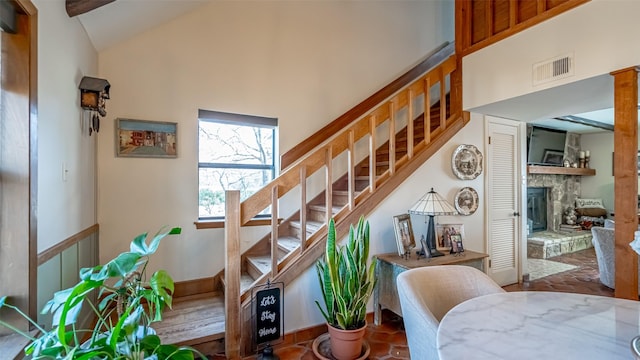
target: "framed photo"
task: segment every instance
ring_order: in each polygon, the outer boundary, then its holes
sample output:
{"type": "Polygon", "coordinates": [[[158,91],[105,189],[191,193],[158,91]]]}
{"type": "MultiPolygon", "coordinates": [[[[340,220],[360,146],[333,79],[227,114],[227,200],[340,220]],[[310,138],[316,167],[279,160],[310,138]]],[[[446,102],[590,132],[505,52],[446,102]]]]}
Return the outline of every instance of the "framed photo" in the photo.
{"type": "Polygon", "coordinates": [[[464,229],[463,224],[436,224],[436,231],[437,241],[436,246],[437,250],[444,251],[451,251],[452,247],[452,235],[460,235],[460,239],[461,243],[464,239],[464,229]]]}
{"type": "MultiPolygon", "coordinates": [[[[612,152],[612,176],[615,176],[615,162],[614,164],[615,158],[615,154],[616,153],[612,152]]],[[[637,162],[638,176],[640,176],[640,151],[638,151],[637,156],[637,162]]]]}
{"type": "Polygon", "coordinates": [[[542,162],[546,164],[554,164],[561,165],[563,164],[564,156],[564,152],[562,151],[557,150],[545,149],[543,155],[543,160],[542,162]]]}
{"type": "Polygon", "coordinates": [[[402,256],[411,251],[416,245],[412,228],[409,214],[402,214],[393,217],[396,240],[399,255],[402,256]]]}
{"type": "Polygon", "coordinates": [[[177,158],[177,123],[117,118],[115,122],[115,140],[116,156],[121,157],[143,157],[166,158],[177,158]]]}
{"type": "Polygon", "coordinates": [[[464,252],[464,246],[463,248],[462,238],[461,234],[452,234],[451,236],[450,234],[451,246],[451,251],[449,252],[456,254],[464,252]]]}

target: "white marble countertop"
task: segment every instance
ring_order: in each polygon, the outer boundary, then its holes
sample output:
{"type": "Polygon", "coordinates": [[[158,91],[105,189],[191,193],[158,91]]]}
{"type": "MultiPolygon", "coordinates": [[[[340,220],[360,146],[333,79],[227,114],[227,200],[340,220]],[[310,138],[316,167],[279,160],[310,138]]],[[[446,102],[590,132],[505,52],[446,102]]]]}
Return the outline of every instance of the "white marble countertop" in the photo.
{"type": "Polygon", "coordinates": [[[459,304],[444,316],[440,324],[437,336],[437,345],[441,360],[464,359],[615,359],[633,359],[630,345],[631,339],[640,333],[640,302],[599,296],[568,293],[542,292],[508,292],[477,297],[459,304]]]}

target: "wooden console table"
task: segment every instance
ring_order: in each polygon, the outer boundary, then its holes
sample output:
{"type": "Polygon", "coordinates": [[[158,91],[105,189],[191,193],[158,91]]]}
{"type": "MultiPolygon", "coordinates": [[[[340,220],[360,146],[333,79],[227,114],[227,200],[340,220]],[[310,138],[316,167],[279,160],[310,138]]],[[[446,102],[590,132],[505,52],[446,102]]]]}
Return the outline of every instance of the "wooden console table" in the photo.
{"type": "Polygon", "coordinates": [[[374,291],[374,321],[375,325],[381,325],[381,312],[383,307],[390,310],[396,314],[402,316],[401,308],[396,285],[396,279],[399,274],[407,270],[426,266],[447,265],[464,265],[474,267],[484,272],[484,264],[483,259],[489,256],[486,254],[465,250],[463,255],[446,255],[429,259],[422,258],[418,259],[414,253],[410,259],[405,259],[401,257],[396,253],[381,254],[377,255],[376,266],[376,276],[378,280],[377,285],[374,291]]]}

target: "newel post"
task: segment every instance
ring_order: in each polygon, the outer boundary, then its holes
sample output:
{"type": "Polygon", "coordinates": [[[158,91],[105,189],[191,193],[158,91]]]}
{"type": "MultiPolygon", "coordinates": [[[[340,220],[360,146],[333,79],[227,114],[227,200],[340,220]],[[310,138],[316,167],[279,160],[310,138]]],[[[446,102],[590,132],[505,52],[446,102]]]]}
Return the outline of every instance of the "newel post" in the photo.
{"type": "Polygon", "coordinates": [[[225,241],[225,296],[225,352],[227,359],[240,359],[241,329],[241,310],[240,287],[241,265],[240,240],[240,192],[236,190],[229,190],[225,192],[225,225],[224,229],[225,241]]]}

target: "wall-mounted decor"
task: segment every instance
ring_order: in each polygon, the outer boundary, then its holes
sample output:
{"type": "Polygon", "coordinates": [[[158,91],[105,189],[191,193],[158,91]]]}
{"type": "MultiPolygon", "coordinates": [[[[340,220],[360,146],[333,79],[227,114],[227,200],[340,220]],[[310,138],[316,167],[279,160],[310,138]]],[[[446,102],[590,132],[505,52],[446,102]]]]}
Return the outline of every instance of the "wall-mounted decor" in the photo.
{"type": "Polygon", "coordinates": [[[406,256],[416,245],[412,228],[409,214],[402,214],[393,217],[394,226],[396,241],[398,249],[398,254],[401,256],[406,256]]]}
{"type": "Polygon", "coordinates": [[[167,158],[177,158],[177,123],[128,119],[118,118],[115,122],[115,139],[116,155],[119,157],[144,157],[167,158]]]}
{"type": "Polygon", "coordinates": [[[454,199],[454,206],[460,215],[470,215],[474,213],[478,208],[479,198],[478,194],[476,190],[470,187],[464,187],[457,192],[454,199]]]}
{"type": "Polygon", "coordinates": [[[476,146],[472,145],[460,145],[454,150],[452,158],[452,169],[454,174],[460,179],[465,180],[469,180],[477,178],[482,173],[482,164],[483,156],[476,146]]]}
{"type": "Polygon", "coordinates": [[[79,87],[80,91],[80,103],[82,109],[90,111],[89,132],[89,136],[94,132],[98,132],[100,127],[100,121],[99,116],[106,117],[106,100],[110,98],[109,92],[110,90],[110,85],[107,80],[88,76],[84,76],[81,80],[79,87]]]}

